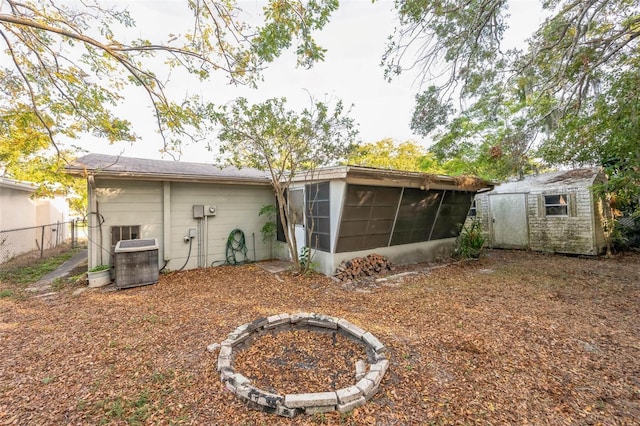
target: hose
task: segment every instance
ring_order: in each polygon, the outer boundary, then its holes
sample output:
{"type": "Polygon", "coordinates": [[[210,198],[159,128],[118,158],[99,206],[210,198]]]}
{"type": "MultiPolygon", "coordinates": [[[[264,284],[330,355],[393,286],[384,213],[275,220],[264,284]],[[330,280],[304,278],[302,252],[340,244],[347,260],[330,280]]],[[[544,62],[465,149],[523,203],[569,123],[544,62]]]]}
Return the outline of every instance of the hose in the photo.
{"type": "Polygon", "coordinates": [[[248,262],[249,260],[247,256],[247,249],[245,240],[245,236],[242,230],[238,229],[233,229],[228,237],[226,245],[226,260],[225,264],[235,265],[248,262]],[[238,260],[236,255],[240,253],[244,256],[244,260],[238,260]]]}

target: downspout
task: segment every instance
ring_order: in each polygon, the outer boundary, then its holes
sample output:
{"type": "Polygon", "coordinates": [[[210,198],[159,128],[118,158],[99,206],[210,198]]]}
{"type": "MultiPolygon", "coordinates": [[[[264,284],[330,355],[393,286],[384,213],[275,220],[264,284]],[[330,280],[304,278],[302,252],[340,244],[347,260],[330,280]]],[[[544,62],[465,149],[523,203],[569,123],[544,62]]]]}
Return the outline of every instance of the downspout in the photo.
{"type": "Polygon", "coordinates": [[[90,269],[101,264],[98,260],[98,253],[102,251],[100,247],[96,243],[98,236],[97,224],[99,221],[97,215],[91,213],[97,212],[97,197],[95,193],[96,188],[94,175],[90,174],[87,177],[88,210],[88,227],[89,245],[91,249],[89,250],[90,256],[88,267],[90,269]]]}
{"type": "Polygon", "coordinates": [[[163,232],[162,236],[163,244],[163,258],[165,265],[170,261],[172,255],[171,252],[171,183],[167,181],[163,181],[163,232]]]}

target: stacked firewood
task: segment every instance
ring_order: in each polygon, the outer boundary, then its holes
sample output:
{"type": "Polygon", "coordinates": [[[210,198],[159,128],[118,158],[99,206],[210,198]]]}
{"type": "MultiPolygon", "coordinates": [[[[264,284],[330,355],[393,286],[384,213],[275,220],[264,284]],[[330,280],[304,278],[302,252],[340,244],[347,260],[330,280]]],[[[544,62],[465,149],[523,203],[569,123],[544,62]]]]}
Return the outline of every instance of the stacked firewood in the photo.
{"type": "Polygon", "coordinates": [[[373,253],[363,257],[359,257],[342,261],[338,267],[334,276],[341,281],[347,281],[363,277],[368,276],[388,270],[393,271],[396,267],[386,257],[378,254],[373,253]]]}

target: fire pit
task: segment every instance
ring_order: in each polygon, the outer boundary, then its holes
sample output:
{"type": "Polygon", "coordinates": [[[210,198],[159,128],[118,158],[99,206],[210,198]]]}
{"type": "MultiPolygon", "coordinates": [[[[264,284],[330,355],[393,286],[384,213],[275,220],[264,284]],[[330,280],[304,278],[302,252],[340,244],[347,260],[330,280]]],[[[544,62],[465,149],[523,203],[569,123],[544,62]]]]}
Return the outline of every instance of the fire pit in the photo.
{"type": "Polygon", "coordinates": [[[240,326],[230,333],[222,343],[219,352],[217,369],[226,388],[248,404],[252,408],[287,417],[293,417],[301,413],[309,414],[330,412],[336,410],[343,413],[365,404],[377,391],[389,364],[385,356],[385,347],[375,336],[343,319],[315,313],[298,313],[296,314],[280,314],[258,319],[252,322],[240,326]],[[254,386],[249,378],[235,371],[233,366],[234,352],[250,346],[255,338],[264,334],[286,332],[296,330],[308,330],[318,332],[340,334],[364,346],[367,360],[362,360],[354,364],[353,384],[333,391],[309,393],[273,393],[254,386]]]}

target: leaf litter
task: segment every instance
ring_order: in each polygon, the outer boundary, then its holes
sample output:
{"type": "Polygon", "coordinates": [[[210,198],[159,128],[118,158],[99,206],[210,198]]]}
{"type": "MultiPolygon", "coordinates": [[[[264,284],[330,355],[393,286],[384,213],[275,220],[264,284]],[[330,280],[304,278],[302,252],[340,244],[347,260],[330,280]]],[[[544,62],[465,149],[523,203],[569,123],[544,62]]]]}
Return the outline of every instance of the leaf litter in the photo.
{"type": "MultiPolygon", "coordinates": [[[[61,291],[49,302],[34,297],[0,298],[0,424],[195,424],[218,425],[278,424],[289,425],[340,424],[366,425],[461,424],[523,424],[630,425],[640,423],[640,254],[626,254],[608,258],[586,258],[497,250],[476,261],[454,263],[419,274],[403,276],[397,286],[365,284],[368,292],[357,292],[357,281],[347,288],[324,276],[279,274],[280,279],[254,265],[193,270],[162,275],[158,284],[114,292],[90,291],[74,296],[72,287],[61,291]],[[301,311],[316,312],[343,318],[373,333],[386,345],[390,366],[377,393],[366,405],[346,414],[332,413],[286,419],[251,410],[223,387],[216,370],[217,352],[207,352],[207,345],[221,341],[237,326],[268,315],[301,311]]],[[[363,352],[350,341],[334,343],[332,335],[282,333],[257,340],[234,360],[234,366],[260,384],[282,392],[322,391],[352,383],[353,364],[363,352]]]]}

